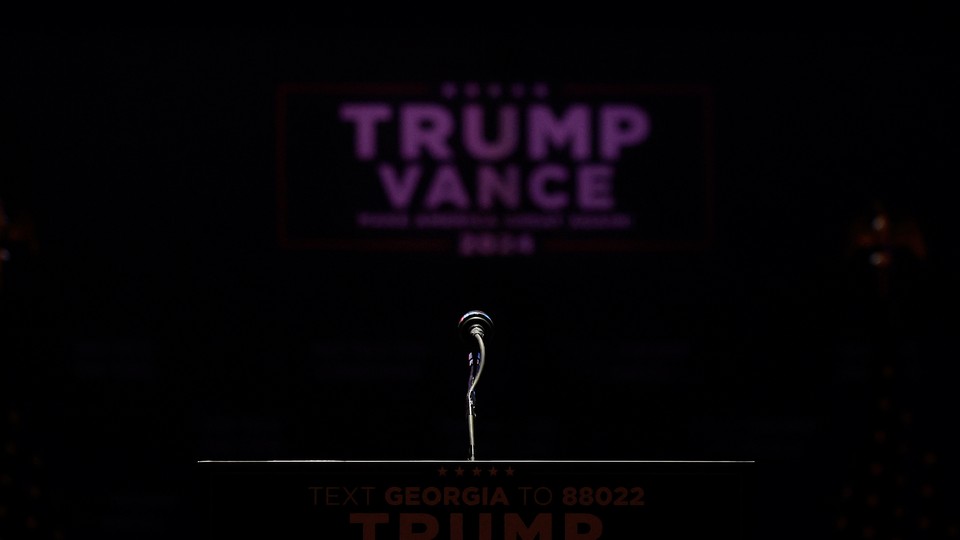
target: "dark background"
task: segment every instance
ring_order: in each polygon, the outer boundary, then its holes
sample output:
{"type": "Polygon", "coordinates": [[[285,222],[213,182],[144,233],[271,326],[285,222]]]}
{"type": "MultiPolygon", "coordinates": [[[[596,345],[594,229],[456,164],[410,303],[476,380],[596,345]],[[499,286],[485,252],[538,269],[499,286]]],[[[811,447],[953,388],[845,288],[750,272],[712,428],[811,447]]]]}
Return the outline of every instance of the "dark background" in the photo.
{"type": "Polygon", "coordinates": [[[812,32],[651,30],[626,28],[319,28],[312,30],[146,28],[111,31],[5,32],[0,40],[2,155],[0,197],[10,223],[2,238],[11,257],[3,264],[0,390],[4,408],[4,532],[11,538],[198,538],[193,463],[199,459],[459,459],[467,457],[463,397],[467,372],[455,324],[471,308],[489,312],[497,326],[479,391],[478,454],[479,459],[751,459],[760,462],[761,538],[863,537],[863,528],[915,538],[945,536],[956,530],[958,441],[950,420],[957,409],[956,308],[957,67],[954,36],[934,21],[875,31],[812,32]],[[283,82],[447,80],[709,84],[715,98],[715,238],[707,250],[470,259],[447,255],[281,250],[276,238],[275,90],[283,82]],[[897,230],[915,228],[923,240],[898,243],[886,270],[869,264],[872,247],[856,245],[851,231],[873,218],[879,202],[897,230]],[[875,526],[870,516],[897,514],[902,516],[875,526]]]}

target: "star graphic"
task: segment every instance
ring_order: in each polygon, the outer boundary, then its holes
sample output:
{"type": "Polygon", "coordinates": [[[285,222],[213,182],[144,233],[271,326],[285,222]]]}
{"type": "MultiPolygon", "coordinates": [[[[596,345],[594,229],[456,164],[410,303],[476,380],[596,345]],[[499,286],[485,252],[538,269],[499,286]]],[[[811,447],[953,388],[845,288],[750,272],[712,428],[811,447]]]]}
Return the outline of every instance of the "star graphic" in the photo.
{"type": "Polygon", "coordinates": [[[494,466],[490,466],[492,467],[487,471],[489,472],[489,476],[496,476],[498,471],[497,470],[494,466]]]}
{"type": "Polygon", "coordinates": [[[445,467],[441,466],[438,470],[438,475],[441,476],[446,476],[447,474],[447,470],[445,467]]]}
{"type": "Polygon", "coordinates": [[[508,476],[512,477],[514,474],[514,470],[513,468],[508,466],[505,470],[507,476],[508,476]]]}
{"type": "Polygon", "coordinates": [[[473,470],[473,475],[476,476],[480,476],[482,472],[482,471],[479,467],[475,467],[473,470]]]}
{"type": "Polygon", "coordinates": [[[456,474],[456,476],[461,477],[464,475],[464,470],[462,467],[458,466],[455,470],[456,474]]]}

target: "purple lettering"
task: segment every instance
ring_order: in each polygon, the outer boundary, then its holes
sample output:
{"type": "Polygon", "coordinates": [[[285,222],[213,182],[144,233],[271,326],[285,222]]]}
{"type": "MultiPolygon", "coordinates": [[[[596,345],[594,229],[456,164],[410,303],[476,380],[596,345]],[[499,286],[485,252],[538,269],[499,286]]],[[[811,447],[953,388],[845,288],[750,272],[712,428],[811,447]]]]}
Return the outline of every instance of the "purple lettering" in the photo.
{"type": "Polygon", "coordinates": [[[393,117],[388,104],[343,104],[340,109],[340,119],[345,122],[351,122],[355,124],[354,145],[354,152],[356,157],[361,160],[369,160],[375,158],[377,153],[377,124],[388,121],[393,117]]]}
{"type": "Polygon", "coordinates": [[[448,144],[448,140],[453,132],[454,126],[452,115],[445,107],[439,105],[423,104],[407,104],[400,107],[400,153],[403,158],[410,160],[419,158],[423,150],[436,160],[444,160],[452,157],[452,151],[448,144]]]}
{"type": "Polygon", "coordinates": [[[519,133],[518,122],[518,114],[516,106],[504,106],[499,109],[497,135],[495,141],[487,141],[485,135],[484,108],[478,105],[466,105],[463,110],[463,142],[466,149],[474,158],[482,160],[495,160],[505,158],[517,149],[519,133]]]}
{"type": "Polygon", "coordinates": [[[390,165],[382,163],[378,169],[381,184],[393,209],[405,209],[409,206],[421,176],[421,168],[416,165],[412,165],[405,167],[402,177],[398,176],[396,169],[390,165]]]}
{"type": "Polygon", "coordinates": [[[546,164],[538,167],[531,172],[528,182],[529,195],[532,202],[540,209],[550,211],[565,208],[569,202],[569,195],[563,191],[547,192],[547,184],[551,182],[562,183],[568,180],[567,170],[562,166],[554,164],[546,164]]]}
{"type": "Polygon", "coordinates": [[[458,172],[456,168],[450,165],[442,165],[437,169],[425,199],[425,209],[434,210],[447,203],[458,209],[468,209],[470,205],[469,197],[463,185],[458,172]]]}
{"type": "Polygon", "coordinates": [[[528,111],[528,154],[531,159],[539,160],[547,158],[550,147],[561,148],[567,145],[571,146],[570,155],[573,159],[581,160],[589,158],[591,150],[590,145],[591,134],[590,111],[586,105],[575,105],[567,109],[561,118],[555,117],[549,107],[544,105],[531,105],[528,111]]]}
{"type": "Polygon", "coordinates": [[[506,166],[501,177],[493,166],[479,166],[477,173],[477,204],[479,209],[490,210],[498,202],[508,209],[516,209],[520,206],[521,196],[520,172],[518,167],[514,165],[506,166]]]}
{"type": "Polygon", "coordinates": [[[607,105],[600,108],[600,154],[603,159],[611,160],[618,159],[621,151],[624,147],[638,144],[643,141],[649,136],[650,128],[650,120],[648,114],[642,109],[633,105],[621,104],[623,105],[607,105]]]}
{"type": "Polygon", "coordinates": [[[608,165],[586,164],[580,166],[577,172],[577,204],[581,209],[598,211],[609,210],[615,206],[615,201],[613,195],[613,184],[614,168],[608,165]]]}

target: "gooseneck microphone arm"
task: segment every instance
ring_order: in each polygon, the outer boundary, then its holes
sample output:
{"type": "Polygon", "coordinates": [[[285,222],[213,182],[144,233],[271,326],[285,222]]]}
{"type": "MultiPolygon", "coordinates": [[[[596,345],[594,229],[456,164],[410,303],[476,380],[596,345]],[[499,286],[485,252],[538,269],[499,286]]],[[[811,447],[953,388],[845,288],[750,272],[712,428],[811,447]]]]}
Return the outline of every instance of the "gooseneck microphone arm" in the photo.
{"type": "Polygon", "coordinates": [[[475,341],[476,347],[468,355],[470,372],[466,397],[467,407],[467,419],[469,438],[469,461],[475,461],[475,446],[474,423],[476,415],[476,395],[475,388],[485,365],[486,351],[483,338],[485,334],[492,331],[493,323],[489,316],[480,311],[470,311],[461,318],[459,326],[461,333],[461,337],[471,348],[475,341]]]}
{"type": "Polygon", "coordinates": [[[468,388],[466,397],[467,401],[467,417],[469,436],[469,461],[475,460],[475,449],[474,420],[476,416],[476,396],[475,387],[481,375],[486,355],[483,340],[480,335],[474,334],[478,347],[478,351],[469,353],[468,357],[470,365],[470,375],[468,383],[468,388]]]}

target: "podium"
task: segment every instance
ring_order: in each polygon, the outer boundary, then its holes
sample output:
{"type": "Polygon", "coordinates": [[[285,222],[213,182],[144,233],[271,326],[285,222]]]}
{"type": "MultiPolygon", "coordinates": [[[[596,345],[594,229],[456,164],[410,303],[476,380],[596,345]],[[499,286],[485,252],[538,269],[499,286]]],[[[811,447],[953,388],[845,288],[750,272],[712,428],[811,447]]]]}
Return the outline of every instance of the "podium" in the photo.
{"type": "Polygon", "coordinates": [[[755,462],[744,461],[475,461],[202,461],[197,463],[202,484],[207,537],[212,540],[264,539],[403,540],[536,540],[747,539],[752,537],[755,462]]]}

